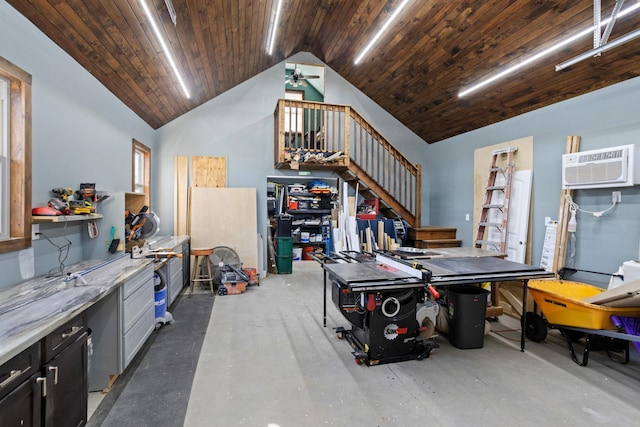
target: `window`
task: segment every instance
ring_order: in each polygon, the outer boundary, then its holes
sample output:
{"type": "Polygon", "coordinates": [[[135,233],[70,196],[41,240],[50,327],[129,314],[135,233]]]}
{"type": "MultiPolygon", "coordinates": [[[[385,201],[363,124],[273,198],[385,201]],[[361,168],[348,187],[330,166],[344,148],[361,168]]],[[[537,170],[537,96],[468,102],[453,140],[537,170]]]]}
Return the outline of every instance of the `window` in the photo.
{"type": "Polygon", "coordinates": [[[0,241],[0,253],[28,248],[31,244],[31,75],[0,56],[0,241]]]}
{"type": "Polygon", "coordinates": [[[132,192],[145,194],[145,204],[149,206],[150,192],[150,159],[151,149],[138,141],[133,140],[133,173],[132,192]]]}

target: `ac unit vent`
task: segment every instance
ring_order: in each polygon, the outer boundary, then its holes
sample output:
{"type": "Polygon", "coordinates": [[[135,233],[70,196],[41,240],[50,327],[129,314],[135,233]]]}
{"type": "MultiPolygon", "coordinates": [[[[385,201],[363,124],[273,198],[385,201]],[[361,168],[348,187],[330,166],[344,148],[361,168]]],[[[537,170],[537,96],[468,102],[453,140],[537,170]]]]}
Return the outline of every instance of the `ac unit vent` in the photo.
{"type": "Polygon", "coordinates": [[[637,164],[635,144],[628,145],[584,152],[568,154],[563,155],[562,162],[562,170],[563,188],[573,189],[633,186],[640,177],[640,173],[636,173],[637,164]]]}

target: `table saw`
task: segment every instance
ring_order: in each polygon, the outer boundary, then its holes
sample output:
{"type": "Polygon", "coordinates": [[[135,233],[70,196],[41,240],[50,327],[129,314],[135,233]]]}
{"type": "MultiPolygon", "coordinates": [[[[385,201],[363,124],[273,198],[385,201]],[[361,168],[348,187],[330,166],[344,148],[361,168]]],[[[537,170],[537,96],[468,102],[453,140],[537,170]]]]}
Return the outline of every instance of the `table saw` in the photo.
{"type": "MultiPolygon", "coordinates": [[[[526,284],[529,279],[553,277],[553,274],[532,266],[493,257],[457,257],[434,259],[422,259],[416,262],[379,253],[375,255],[339,256],[325,259],[322,265],[324,272],[324,323],[326,327],[326,300],[327,284],[331,284],[332,301],[351,325],[351,329],[336,327],[337,338],[346,338],[353,348],[356,362],[371,365],[414,359],[426,358],[437,345],[433,340],[419,339],[420,327],[416,318],[416,306],[427,299],[430,292],[437,295],[437,289],[444,287],[487,282],[521,280],[523,284],[523,306],[526,306],[526,284]]],[[[524,332],[521,337],[521,349],[524,350],[524,332]]]]}

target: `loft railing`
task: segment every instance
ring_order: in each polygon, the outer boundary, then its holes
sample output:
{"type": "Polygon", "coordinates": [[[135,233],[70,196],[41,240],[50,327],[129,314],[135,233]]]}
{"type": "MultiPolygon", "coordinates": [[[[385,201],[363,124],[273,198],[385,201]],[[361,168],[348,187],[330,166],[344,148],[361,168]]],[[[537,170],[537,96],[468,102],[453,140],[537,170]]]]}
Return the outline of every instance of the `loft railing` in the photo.
{"type": "Polygon", "coordinates": [[[349,106],[304,101],[280,99],[274,112],[275,126],[275,163],[277,168],[334,169],[347,170],[414,227],[419,227],[421,202],[421,167],[413,164],[405,157],[370,124],[358,113],[349,106]]]}

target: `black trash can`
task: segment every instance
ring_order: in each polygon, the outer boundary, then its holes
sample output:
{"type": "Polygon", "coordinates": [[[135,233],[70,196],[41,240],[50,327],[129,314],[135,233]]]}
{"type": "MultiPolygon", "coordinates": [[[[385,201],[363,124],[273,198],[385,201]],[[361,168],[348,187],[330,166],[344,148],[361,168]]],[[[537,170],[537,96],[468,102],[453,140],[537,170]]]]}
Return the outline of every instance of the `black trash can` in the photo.
{"type": "Polygon", "coordinates": [[[457,348],[464,349],[482,348],[484,343],[484,336],[488,290],[474,286],[454,286],[448,289],[449,338],[451,344],[457,348]]]}
{"type": "Polygon", "coordinates": [[[286,214],[280,214],[277,219],[277,237],[292,237],[292,215],[286,214]]]}

